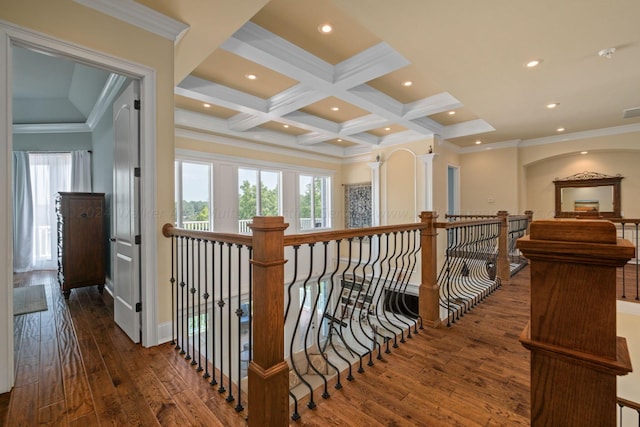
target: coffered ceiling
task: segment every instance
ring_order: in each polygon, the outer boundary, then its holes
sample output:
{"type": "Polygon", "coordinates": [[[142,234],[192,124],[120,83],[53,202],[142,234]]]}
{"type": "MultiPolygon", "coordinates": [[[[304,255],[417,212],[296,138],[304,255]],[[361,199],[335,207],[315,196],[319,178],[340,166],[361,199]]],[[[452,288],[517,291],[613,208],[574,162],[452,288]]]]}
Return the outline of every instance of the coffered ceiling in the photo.
{"type": "Polygon", "coordinates": [[[176,127],[309,152],[346,157],[384,146],[437,136],[438,141],[460,151],[574,139],[591,135],[640,131],[640,88],[640,2],[636,0],[540,0],[534,1],[478,0],[194,0],[187,2],[165,0],[73,0],[115,15],[130,7],[146,19],[120,18],[146,29],[154,14],[171,18],[176,32],[175,73],[176,127]],[[334,29],[326,35],[318,27],[329,22],[334,29]],[[527,68],[525,64],[534,59],[542,61],[537,67],[527,68]],[[610,55],[598,52],[612,48],[616,50],[610,55]]]}

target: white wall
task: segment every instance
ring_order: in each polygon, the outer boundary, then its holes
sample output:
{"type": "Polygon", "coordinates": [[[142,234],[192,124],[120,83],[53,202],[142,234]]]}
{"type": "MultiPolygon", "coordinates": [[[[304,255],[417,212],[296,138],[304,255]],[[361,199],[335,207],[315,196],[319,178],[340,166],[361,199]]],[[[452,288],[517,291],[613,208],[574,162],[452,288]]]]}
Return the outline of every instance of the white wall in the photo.
{"type": "MultiPolygon", "coordinates": [[[[640,325],[640,304],[636,303],[617,301],[617,335],[626,338],[633,368],[633,372],[624,376],[618,377],[617,386],[617,396],[631,401],[640,402],[640,334],[638,334],[638,325],[640,325]]],[[[627,426],[637,425],[638,419],[638,415],[636,411],[627,410],[623,411],[623,421],[622,425],[627,426]]]]}

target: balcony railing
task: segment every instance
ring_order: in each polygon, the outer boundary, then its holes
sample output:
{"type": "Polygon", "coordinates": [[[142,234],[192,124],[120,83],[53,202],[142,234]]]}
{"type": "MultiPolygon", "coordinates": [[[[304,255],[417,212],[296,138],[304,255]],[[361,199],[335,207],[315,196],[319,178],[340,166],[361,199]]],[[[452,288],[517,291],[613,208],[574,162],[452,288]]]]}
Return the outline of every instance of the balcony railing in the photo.
{"type": "MultiPolygon", "coordinates": [[[[423,212],[419,223],[303,234],[285,235],[286,225],[281,217],[255,217],[250,225],[252,235],[216,233],[178,229],[166,224],[163,233],[172,239],[171,279],[173,342],[176,349],[240,412],[246,413],[245,405],[248,401],[250,425],[287,425],[289,413],[296,420],[300,415],[298,406],[304,402],[310,408],[316,407],[317,397],[329,398],[332,388],[339,389],[380,359],[393,359],[393,349],[408,342],[424,326],[437,326],[452,316],[439,308],[442,287],[437,280],[437,228],[479,230],[475,243],[457,247],[447,252],[476,259],[489,253],[497,263],[491,286],[509,281],[507,214],[503,214],[497,219],[438,224],[432,212],[423,212]],[[489,224],[490,232],[486,234],[482,224],[489,224]]],[[[482,297],[471,297],[474,305],[490,293],[482,290],[482,297]]],[[[460,293],[450,289],[446,293],[460,297],[460,293]]]]}
{"type": "Polygon", "coordinates": [[[616,225],[618,232],[618,237],[629,240],[636,247],[636,254],[632,259],[621,268],[621,275],[620,279],[621,293],[620,298],[624,300],[631,300],[640,301],[640,261],[637,251],[640,235],[640,219],[620,218],[622,219],[611,219],[616,225]]]}

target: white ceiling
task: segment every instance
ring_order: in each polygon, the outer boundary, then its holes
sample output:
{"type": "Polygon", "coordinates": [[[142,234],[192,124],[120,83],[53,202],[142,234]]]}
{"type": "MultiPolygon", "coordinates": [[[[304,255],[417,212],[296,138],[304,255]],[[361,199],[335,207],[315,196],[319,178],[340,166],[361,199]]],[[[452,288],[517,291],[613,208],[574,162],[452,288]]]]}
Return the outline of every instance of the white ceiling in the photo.
{"type": "MultiPolygon", "coordinates": [[[[117,10],[100,9],[112,15],[130,11],[136,12],[119,19],[136,22],[131,16],[144,16],[144,28],[150,31],[148,16],[167,16],[176,22],[176,126],[265,144],[344,157],[368,151],[379,146],[423,139],[435,135],[453,148],[463,150],[540,141],[551,142],[602,131],[623,132],[640,130],[640,117],[623,118],[623,110],[640,106],[640,0],[541,0],[526,2],[507,0],[458,0],[454,1],[426,0],[243,0],[200,0],[188,3],[165,0],[117,0],[117,10]],[[334,24],[334,32],[322,36],[316,28],[325,21],[334,24]],[[599,50],[612,47],[617,50],[609,60],[598,55],[599,50]],[[543,61],[535,70],[523,65],[534,57],[543,61]],[[254,82],[244,78],[249,72],[259,76],[254,82]],[[552,101],[560,104],[556,109],[545,108],[552,101]],[[414,81],[411,87],[400,86],[404,80],[414,81]]],[[[78,110],[86,109],[69,88],[67,100],[78,110]]],[[[100,8],[101,0],[75,0],[90,7],[100,8]]],[[[167,29],[166,20],[159,27],[167,29]]]]}

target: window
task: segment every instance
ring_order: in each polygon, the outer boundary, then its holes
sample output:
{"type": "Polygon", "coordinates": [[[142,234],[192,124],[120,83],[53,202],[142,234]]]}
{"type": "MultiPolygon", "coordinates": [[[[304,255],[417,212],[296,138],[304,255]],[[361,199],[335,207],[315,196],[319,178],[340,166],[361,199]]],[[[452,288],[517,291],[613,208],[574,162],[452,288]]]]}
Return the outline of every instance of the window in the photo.
{"type": "Polygon", "coordinates": [[[266,216],[275,216],[280,215],[281,210],[280,191],[280,172],[252,169],[238,168],[238,204],[239,233],[250,233],[251,231],[248,226],[255,215],[266,216]]]}
{"type": "Polygon", "coordinates": [[[330,178],[306,175],[299,175],[299,210],[300,230],[311,230],[317,228],[327,228],[331,226],[329,213],[330,209],[330,178]]]}
{"type": "Polygon", "coordinates": [[[33,260],[35,269],[49,269],[57,267],[57,242],[55,238],[57,220],[54,203],[57,192],[71,191],[71,153],[30,153],[29,157],[34,215],[34,231],[33,260]]]}
{"type": "Polygon", "coordinates": [[[332,171],[256,160],[251,160],[177,149],[175,165],[175,200],[176,226],[198,231],[213,231],[227,233],[251,234],[250,224],[255,216],[282,216],[289,225],[286,232],[293,233],[331,228],[332,171]]]}
{"type": "Polygon", "coordinates": [[[208,231],[213,230],[212,218],[211,214],[212,210],[211,201],[211,165],[204,163],[182,161],[178,160],[175,164],[175,173],[176,221],[177,227],[193,230],[202,231],[208,231]]]}

